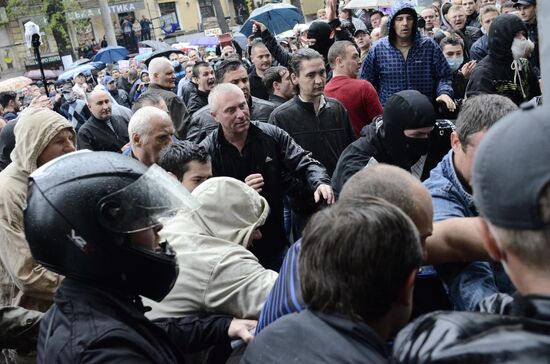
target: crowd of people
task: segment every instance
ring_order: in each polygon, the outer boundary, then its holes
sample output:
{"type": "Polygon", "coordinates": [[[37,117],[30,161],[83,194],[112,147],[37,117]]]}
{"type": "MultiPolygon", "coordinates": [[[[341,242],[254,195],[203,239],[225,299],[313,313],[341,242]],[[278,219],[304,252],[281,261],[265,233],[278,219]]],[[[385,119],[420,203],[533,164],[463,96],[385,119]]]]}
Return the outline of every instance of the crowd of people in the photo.
{"type": "Polygon", "coordinates": [[[159,363],[390,363],[546,363],[550,357],[550,188],[548,107],[542,104],[535,0],[439,0],[419,11],[406,1],[396,1],[388,15],[381,9],[350,11],[329,0],[313,22],[296,26],[294,38],[275,37],[264,24],[256,22],[246,50],[235,43],[218,45],[214,59],[195,49],[147,61],[112,64],[90,77],[78,73],[71,81],[54,84],[48,94],[34,86],[0,94],[0,363],[144,362],[159,363]]]}

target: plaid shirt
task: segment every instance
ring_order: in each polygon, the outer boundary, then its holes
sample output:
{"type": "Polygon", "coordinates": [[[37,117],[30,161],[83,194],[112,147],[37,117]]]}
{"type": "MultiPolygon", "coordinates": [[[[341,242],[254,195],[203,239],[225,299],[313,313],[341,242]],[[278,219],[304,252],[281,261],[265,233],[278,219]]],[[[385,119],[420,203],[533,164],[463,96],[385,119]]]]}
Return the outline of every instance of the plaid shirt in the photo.
{"type": "Polygon", "coordinates": [[[370,81],[377,91],[383,106],[391,95],[402,90],[412,89],[421,92],[434,102],[437,97],[443,94],[453,97],[452,80],[452,73],[440,48],[432,39],[418,34],[405,61],[402,53],[389,42],[389,37],[385,37],[377,42],[369,52],[362,66],[360,78],[370,81]]]}

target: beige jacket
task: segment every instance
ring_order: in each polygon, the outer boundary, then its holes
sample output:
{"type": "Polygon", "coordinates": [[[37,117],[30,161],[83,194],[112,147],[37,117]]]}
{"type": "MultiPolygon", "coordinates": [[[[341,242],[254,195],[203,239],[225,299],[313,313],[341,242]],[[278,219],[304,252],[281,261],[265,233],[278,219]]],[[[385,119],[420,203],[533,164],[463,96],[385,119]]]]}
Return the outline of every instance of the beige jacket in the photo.
{"type": "Polygon", "coordinates": [[[245,183],[229,177],[216,177],[208,180],[196,188],[192,194],[202,205],[199,209],[191,213],[179,214],[166,223],[160,234],[162,240],[167,240],[176,251],[180,269],[178,278],[174,288],[160,304],[154,304],[150,318],[177,316],[198,312],[210,312],[227,314],[239,318],[257,318],[264,302],[277,277],[277,273],[264,268],[246,247],[253,231],[263,224],[269,212],[267,201],[245,183]]]}
{"type": "Polygon", "coordinates": [[[0,237],[0,305],[13,305],[44,312],[48,309],[52,302],[54,293],[60,281],[60,276],[47,270],[35,262],[31,255],[29,247],[25,238],[23,222],[23,210],[26,204],[28,175],[37,169],[37,160],[48,144],[62,129],[72,128],[66,119],[51,110],[42,108],[32,108],[24,111],[20,116],[14,131],[16,144],[11,154],[12,163],[5,168],[0,174],[0,226],[6,235],[0,237]]]}

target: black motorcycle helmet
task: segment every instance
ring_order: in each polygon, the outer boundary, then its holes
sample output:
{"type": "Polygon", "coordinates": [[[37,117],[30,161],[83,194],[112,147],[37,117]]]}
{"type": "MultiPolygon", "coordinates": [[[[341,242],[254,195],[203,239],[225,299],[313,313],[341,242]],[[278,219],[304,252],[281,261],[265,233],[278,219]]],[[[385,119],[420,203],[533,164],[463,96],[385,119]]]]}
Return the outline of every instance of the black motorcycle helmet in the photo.
{"type": "MultiPolygon", "coordinates": [[[[80,151],[68,154],[52,161],[38,169],[30,175],[27,203],[24,213],[25,234],[34,259],[48,269],[62,275],[96,285],[100,288],[113,290],[130,295],[142,295],[157,301],[162,300],[172,289],[178,274],[178,266],[175,254],[168,243],[161,243],[159,249],[153,250],[131,244],[136,232],[145,232],[159,225],[159,220],[182,209],[193,209],[198,204],[178,182],[156,165],[149,168],[136,160],[117,153],[80,151]]],[[[148,236],[154,238],[152,233],[148,236]]]]}

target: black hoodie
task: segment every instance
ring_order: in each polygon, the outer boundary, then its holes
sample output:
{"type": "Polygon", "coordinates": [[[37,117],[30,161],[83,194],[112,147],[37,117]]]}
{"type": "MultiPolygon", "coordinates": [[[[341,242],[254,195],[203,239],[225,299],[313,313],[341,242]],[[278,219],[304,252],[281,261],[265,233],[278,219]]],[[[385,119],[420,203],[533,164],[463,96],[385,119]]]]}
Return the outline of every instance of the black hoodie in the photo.
{"type": "Polygon", "coordinates": [[[423,154],[428,154],[422,175],[422,179],[428,178],[430,169],[433,169],[451,147],[447,136],[446,147],[440,150],[440,142],[433,139],[439,136],[439,131],[435,128],[430,139],[421,139],[409,138],[404,135],[404,130],[436,126],[436,115],[432,104],[426,96],[415,90],[405,90],[392,95],[385,105],[383,113],[383,121],[374,122],[364,128],[361,137],[347,147],[340,156],[332,178],[332,188],[338,194],[347,180],[357,172],[369,164],[374,163],[384,163],[394,165],[410,171],[411,166],[415,164],[423,154]]]}
{"type": "Polygon", "coordinates": [[[511,49],[513,41],[517,33],[523,31],[527,36],[527,30],[524,24],[519,17],[511,14],[503,14],[494,19],[489,31],[488,40],[488,55],[476,67],[471,77],[466,90],[466,98],[480,94],[497,94],[505,96],[509,98],[518,105],[521,103],[541,94],[540,88],[535,74],[530,68],[529,63],[525,60],[516,62],[516,67],[521,65],[522,69],[518,71],[518,75],[521,80],[521,87],[519,79],[513,80],[516,72],[512,67],[514,60],[511,49]],[[522,93],[522,86],[524,94],[522,93]]]}

